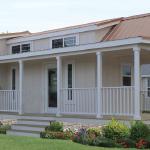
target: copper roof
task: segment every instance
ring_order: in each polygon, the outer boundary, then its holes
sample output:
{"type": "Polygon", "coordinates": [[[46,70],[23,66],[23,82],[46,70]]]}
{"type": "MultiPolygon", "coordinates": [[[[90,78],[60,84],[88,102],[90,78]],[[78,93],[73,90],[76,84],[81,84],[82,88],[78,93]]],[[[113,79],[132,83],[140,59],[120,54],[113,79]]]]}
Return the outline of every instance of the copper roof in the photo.
{"type": "Polygon", "coordinates": [[[112,29],[109,33],[103,40],[103,41],[116,40],[128,38],[135,37],[150,37],[150,14],[143,14],[145,15],[130,16],[132,17],[123,18],[121,22],[112,29]]]}

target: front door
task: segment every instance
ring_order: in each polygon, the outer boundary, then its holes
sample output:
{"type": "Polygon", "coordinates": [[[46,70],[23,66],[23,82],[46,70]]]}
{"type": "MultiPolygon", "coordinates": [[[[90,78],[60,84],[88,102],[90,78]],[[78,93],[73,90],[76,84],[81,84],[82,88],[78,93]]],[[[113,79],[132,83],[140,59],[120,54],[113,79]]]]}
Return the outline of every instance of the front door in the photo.
{"type": "Polygon", "coordinates": [[[47,91],[47,101],[48,113],[56,113],[57,109],[57,71],[56,67],[50,67],[48,68],[47,69],[47,88],[48,86],[47,91]]]}

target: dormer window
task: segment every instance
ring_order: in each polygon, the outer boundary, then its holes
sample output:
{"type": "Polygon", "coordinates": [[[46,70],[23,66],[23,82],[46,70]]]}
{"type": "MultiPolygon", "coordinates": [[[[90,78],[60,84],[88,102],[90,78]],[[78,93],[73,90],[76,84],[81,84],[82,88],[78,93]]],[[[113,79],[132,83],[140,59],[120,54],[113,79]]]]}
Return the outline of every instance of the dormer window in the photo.
{"type": "Polygon", "coordinates": [[[28,44],[23,44],[19,45],[21,44],[12,46],[12,54],[22,53],[27,52],[31,51],[30,50],[30,43],[26,43],[28,44]]]}
{"type": "Polygon", "coordinates": [[[52,48],[62,48],[63,46],[63,38],[59,38],[61,39],[56,39],[52,40],[52,48]]]}
{"type": "Polygon", "coordinates": [[[74,36],[75,37],[70,37],[64,38],[64,47],[69,47],[77,45],[76,44],[76,37],[74,36]]]}
{"type": "Polygon", "coordinates": [[[69,47],[77,45],[76,44],[76,36],[71,36],[73,37],[66,37],[58,39],[53,39],[52,42],[52,48],[55,49],[53,48],[58,48],[69,47]]]}
{"type": "Polygon", "coordinates": [[[16,46],[12,46],[12,54],[20,53],[20,45],[14,45],[16,46]]]}
{"type": "Polygon", "coordinates": [[[25,52],[29,52],[30,50],[30,44],[23,44],[21,45],[22,53],[25,52]]]}

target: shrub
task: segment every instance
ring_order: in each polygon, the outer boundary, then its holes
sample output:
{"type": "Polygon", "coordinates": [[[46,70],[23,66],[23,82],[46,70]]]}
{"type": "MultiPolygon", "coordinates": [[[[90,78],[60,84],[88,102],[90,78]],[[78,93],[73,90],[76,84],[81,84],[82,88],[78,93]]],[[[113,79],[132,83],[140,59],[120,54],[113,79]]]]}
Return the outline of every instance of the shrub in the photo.
{"type": "Polygon", "coordinates": [[[88,144],[87,135],[88,137],[87,133],[87,129],[82,128],[77,132],[76,132],[72,138],[73,141],[79,143],[84,144],[88,144]]]}
{"type": "Polygon", "coordinates": [[[67,131],[63,132],[59,132],[45,131],[46,132],[41,132],[40,135],[41,138],[54,139],[65,139],[63,140],[71,139],[73,134],[71,133],[73,132],[67,131]]]}
{"type": "Polygon", "coordinates": [[[140,139],[136,144],[136,148],[141,149],[143,149],[150,148],[150,142],[144,139],[140,139]]]}
{"type": "Polygon", "coordinates": [[[0,125],[0,134],[6,134],[6,131],[10,129],[11,127],[11,126],[7,124],[5,125],[0,125]]]}
{"type": "Polygon", "coordinates": [[[45,129],[47,131],[61,132],[63,132],[63,123],[57,122],[51,122],[49,127],[48,125],[45,129]]]}
{"type": "Polygon", "coordinates": [[[131,123],[130,136],[130,138],[137,141],[137,140],[148,137],[150,134],[150,127],[149,129],[148,125],[145,124],[141,121],[135,121],[131,123]]]}
{"type": "Polygon", "coordinates": [[[108,147],[120,147],[120,145],[115,142],[116,141],[103,137],[99,136],[95,139],[94,144],[95,146],[108,147]]]}
{"type": "Polygon", "coordinates": [[[116,140],[126,138],[129,136],[129,128],[124,124],[119,122],[119,121],[112,119],[112,121],[108,123],[108,125],[103,127],[102,132],[104,137],[107,138],[111,139],[112,140],[116,140]]]}
{"type": "Polygon", "coordinates": [[[121,139],[116,142],[119,144],[124,148],[134,148],[136,144],[137,143],[133,140],[129,138],[123,138],[125,139],[121,139]]]}
{"type": "Polygon", "coordinates": [[[90,135],[94,134],[96,137],[101,135],[101,129],[99,128],[89,128],[87,131],[88,134],[90,135]]]}
{"type": "Polygon", "coordinates": [[[101,132],[100,134],[100,129],[98,128],[91,128],[87,129],[81,128],[79,131],[74,134],[72,139],[73,141],[78,143],[90,145],[94,145],[94,142],[97,136],[100,136],[101,132]]]}

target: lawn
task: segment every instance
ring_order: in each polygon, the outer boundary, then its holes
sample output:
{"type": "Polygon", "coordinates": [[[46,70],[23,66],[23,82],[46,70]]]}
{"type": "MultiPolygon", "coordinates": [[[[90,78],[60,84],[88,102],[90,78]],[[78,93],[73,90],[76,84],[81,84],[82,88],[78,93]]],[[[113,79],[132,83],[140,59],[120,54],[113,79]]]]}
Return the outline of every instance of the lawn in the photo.
{"type": "MultiPolygon", "coordinates": [[[[107,148],[103,148],[97,147],[87,146],[75,143],[71,142],[73,141],[63,140],[52,140],[36,138],[26,137],[17,137],[4,135],[0,135],[0,150],[118,150],[120,149],[110,148],[112,149],[107,148]]],[[[134,150],[133,148],[132,150],[134,150]]]]}

